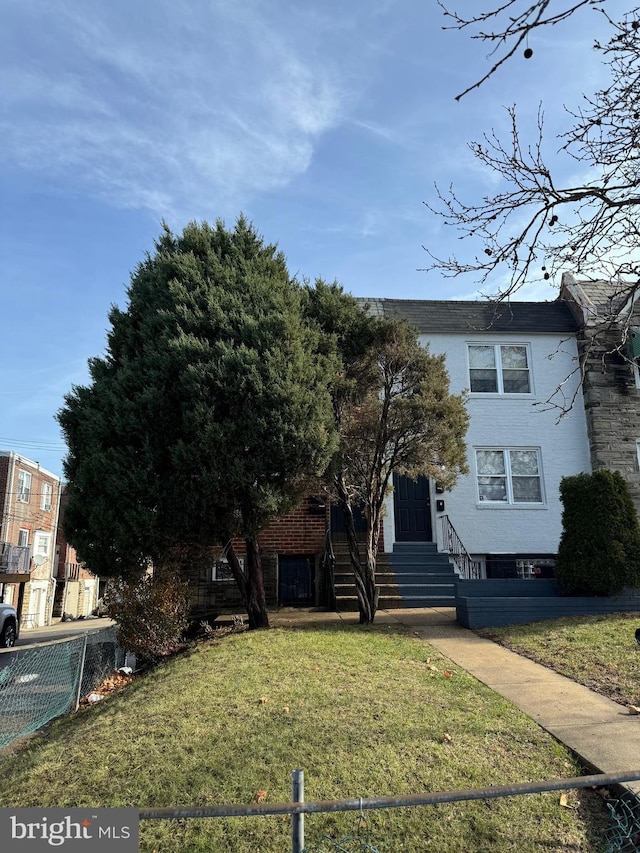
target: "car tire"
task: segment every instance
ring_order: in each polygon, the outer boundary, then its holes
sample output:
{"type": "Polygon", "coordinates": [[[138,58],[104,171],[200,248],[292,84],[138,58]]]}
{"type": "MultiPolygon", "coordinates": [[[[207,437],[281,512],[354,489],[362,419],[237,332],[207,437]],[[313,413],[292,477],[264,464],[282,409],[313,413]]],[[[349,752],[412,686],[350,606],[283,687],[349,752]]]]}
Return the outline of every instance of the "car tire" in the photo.
{"type": "Polygon", "coordinates": [[[9,648],[14,646],[17,638],[16,626],[13,620],[9,619],[5,624],[0,635],[0,647],[9,648]]]}

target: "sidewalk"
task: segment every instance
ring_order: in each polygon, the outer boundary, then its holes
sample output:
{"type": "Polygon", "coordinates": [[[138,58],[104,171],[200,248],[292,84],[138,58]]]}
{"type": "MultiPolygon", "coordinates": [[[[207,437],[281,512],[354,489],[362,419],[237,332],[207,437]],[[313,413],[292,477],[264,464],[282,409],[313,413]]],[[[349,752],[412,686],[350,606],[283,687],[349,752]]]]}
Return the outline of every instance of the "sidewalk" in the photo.
{"type": "MultiPolygon", "coordinates": [[[[478,636],[456,622],[454,608],[428,608],[378,611],[376,624],[402,624],[446,657],[507,699],[576,754],[586,766],[596,772],[609,773],[638,770],[640,775],[640,716],[629,715],[624,707],[545,667],[478,636]]],[[[327,622],[358,623],[357,613],[327,613],[284,609],[271,616],[272,626],[300,625],[327,622]]],[[[623,786],[640,796],[640,780],[623,786]]]]}

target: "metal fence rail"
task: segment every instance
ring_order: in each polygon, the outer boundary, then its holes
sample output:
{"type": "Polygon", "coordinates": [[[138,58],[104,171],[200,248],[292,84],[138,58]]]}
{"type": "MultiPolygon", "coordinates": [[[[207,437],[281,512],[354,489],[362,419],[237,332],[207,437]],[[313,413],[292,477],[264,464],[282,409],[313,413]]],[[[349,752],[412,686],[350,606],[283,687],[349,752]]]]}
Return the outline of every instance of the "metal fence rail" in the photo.
{"type": "Polygon", "coordinates": [[[488,787],[424,793],[411,795],[304,802],[304,774],[301,769],[292,772],[292,803],[265,803],[217,805],[208,807],[139,809],[139,819],[175,819],[225,817],[246,817],[272,815],[292,815],[292,853],[302,853],[304,846],[304,815],[312,813],[345,812],[439,804],[453,802],[490,799],[563,790],[610,786],[629,782],[640,781],[640,770],[574,777],[555,780],[488,787]]]}
{"type": "Polygon", "coordinates": [[[124,662],[125,652],[117,645],[115,629],[111,627],[70,639],[56,641],[37,646],[13,649],[0,654],[0,748],[5,747],[20,737],[32,733],[57,717],[77,709],[79,700],[97,686],[124,662]]]}

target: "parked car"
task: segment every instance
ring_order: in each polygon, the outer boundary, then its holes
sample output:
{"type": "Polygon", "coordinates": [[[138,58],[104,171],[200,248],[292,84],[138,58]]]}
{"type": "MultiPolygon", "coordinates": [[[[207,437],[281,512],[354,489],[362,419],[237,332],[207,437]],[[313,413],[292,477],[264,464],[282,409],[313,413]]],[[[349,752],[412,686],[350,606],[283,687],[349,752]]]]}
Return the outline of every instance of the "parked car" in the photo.
{"type": "Polygon", "coordinates": [[[19,632],[17,614],[16,609],[11,605],[0,603],[0,647],[8,648],[14,646],[19,632]]]}

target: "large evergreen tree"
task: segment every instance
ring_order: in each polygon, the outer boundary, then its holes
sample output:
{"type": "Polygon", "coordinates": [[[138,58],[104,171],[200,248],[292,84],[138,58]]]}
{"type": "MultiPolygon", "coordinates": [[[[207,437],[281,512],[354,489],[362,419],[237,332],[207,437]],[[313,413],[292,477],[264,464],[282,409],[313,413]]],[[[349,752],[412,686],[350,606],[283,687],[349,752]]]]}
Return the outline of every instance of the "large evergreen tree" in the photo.
{"type": "Polygon", "coordinates": [[[69,447],[64,470],[69,483],[69,504],[65,519],[66,533],[82,559],[102,576],[138,575],[150,561],[157,570],[177,564],[196,549],[217,545],[223,547],[242,595],[251,627],[268,627],[258,535],[272,520],[295,505],[314,478],[322,474],[334,449],[334,429],[326,378],[330,354],[319,354],[319,334],[302,321],[299,289],[289,276],[284,256],[262,239],[242,216],[232,231],[219,221],[214,225],[191,223],[179,237],[165,227],[154,248],[132,275],[126,310],[112,308],[106,356],[90,360],[91,385],[73,388],[58,416],[69,447]],[[245,539],[247,560],[242,568],[231,544],[233,537],[245,539]]]}

